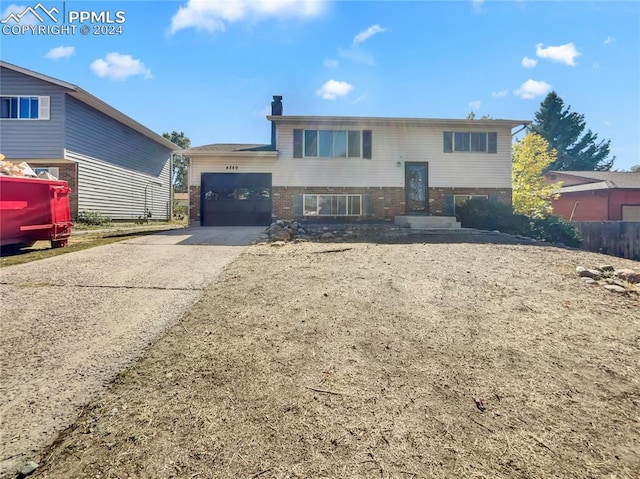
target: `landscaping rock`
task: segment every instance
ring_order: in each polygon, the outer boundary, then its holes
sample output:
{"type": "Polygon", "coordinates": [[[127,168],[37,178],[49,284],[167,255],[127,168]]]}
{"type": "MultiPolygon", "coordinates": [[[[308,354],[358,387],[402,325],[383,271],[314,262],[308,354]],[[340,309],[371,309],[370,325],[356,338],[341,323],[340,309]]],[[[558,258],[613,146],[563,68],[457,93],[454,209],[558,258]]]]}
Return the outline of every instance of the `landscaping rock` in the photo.
{"type": "Polygon", "coordinates": [[[333,233],[329,232],[326,232],[322,234],[320,238],[322,240],[330,240],[335,238],[335,236],[333,233]]]}
{"type": "Polygon", "coordinates": [[[38,468],[39,464],[33,461],[26,461],[21,465],[20,470],[19,472],[21,477],[25,477],[31,474],[38,468]]]}
{"type": "Polygon", "coordinates": [[[600,280],[603,276],[602,272],[599,271],[594,269],[583,269],[578,272],[579,276],[584,277],[591,278],[595,280],[600,280]]]}
{"type": "Polygon", "coordinates": [[[626,293],[628,290],[625,288],[621,286],[613,284],[608,284],[604,286],[604,288],[610,291],[620,293],[626,293]]]}
{"type": "Polygon", "coordinates": [[[275,241],[271,243],[271,246],[276,247],[281,247],[286,245],[286,242],[284,241],[275,241]]]}
{"type": "Polygon", "coordinates": [[[640,272],[636,272],[631,269],[623,269],[615,271],[614,276],[622,280],[630,282],[635,284],[640,283],[640,272]]]}

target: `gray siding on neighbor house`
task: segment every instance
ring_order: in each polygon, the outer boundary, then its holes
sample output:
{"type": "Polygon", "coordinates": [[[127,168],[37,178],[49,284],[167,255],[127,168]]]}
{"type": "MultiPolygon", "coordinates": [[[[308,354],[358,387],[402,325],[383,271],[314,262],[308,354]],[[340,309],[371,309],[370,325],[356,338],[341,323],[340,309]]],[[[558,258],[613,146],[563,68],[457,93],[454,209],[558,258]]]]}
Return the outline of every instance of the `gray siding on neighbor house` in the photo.
{"type": "Polygon", "coordinates": [[[78,166],[78,211],[96,211],[115,220],[129,220],[144,216],[146,209],[152,214],[151,219],[170,219],[171,188],[170,175],[171,162],[167,161],[158,176],[149,175],[106,163],[103,161],[67,150],[65,158],[75,162],[78,166]]]}
{"type": "Polygon", "coordinates": [[[50,120],[0,119],[0,152],[10,160],[15,159],[33,159],[37,158],[58,159],[63,157],[64,141],[63,129],[64,125],[65,88],[4,68],[0,68],[0,95],[50,96],[50,120]]]}
{"type": "Polygon", "coordinates": [[[160,175],[171,155],[171,150],[161,145],[123,124],[68,95],[66,101],[65,147],[71,151],[156,177],[160,175]]]}

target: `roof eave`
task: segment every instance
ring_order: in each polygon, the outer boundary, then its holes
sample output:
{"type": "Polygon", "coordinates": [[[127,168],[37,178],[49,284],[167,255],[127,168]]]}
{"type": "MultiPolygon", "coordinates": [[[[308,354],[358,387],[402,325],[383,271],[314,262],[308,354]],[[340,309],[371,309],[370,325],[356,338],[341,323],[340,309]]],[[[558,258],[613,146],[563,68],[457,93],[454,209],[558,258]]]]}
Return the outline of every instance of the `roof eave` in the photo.
{"type": "Polygon", "coordinates": [[[312,123],[335,124],[362,123],[367,123],[376,125],[395,124],[412,124],[430,126],[447,126],[454,125],[467,126],[472,125],[483,126],[496,125],[514,127],[532,124],[529,120],[484,119],[477,120],[455,119],[410,118],[392,117],[351,117],[347,116],[343,117],[337,116],[290,116],[268,115],[267,119],[276,123],[292,124],[299,123],[314,124],[312,123]]]}
{"type": "Polygon", "coordinates": [[[278,154],[278,150],[268,151],[202,151],[185,149],[187,150],[181,150],[176,153],[190,157],[200,157],[235,158],[239,159],[243,158],[277,158],[278,154]]]}

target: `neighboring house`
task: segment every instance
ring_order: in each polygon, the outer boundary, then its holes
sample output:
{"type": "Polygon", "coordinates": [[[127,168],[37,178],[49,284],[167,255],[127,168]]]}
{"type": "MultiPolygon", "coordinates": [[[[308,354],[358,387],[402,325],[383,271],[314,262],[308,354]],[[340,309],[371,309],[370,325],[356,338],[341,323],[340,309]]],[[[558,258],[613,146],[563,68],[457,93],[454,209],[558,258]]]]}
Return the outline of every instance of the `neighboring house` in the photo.
{"type": "Polygon", "coordinates": [[[0,60],[0,151],[12,162],[26,161],[37,172],[46,171],[67,182],[72,190],[71,201],[72,217],[76,218],[79,211],[94,210],[115,220],[136,219],[150,212],[152,219],[169,219],[171,214],[171,156],[177,146],[77,86],[0,60]]]}
{"type": "Polygon", "coordinates": [[[562,181],[563,185],[559,191],[560,197],[553,201],[554,214],[573,221],[640,221],[640,173],[622,172],[565,171],[550,171],[545,174],[547,181],[552,182],[562,181]]]}
{"type": "Polygon", "coordinates": [[[453,216],[457,205],[476,195],[511,204],[511,156],[512,128],[530,123],[525,121],[499,120],[459,120],[359,117],[282,116],[282,96],[273,96],[272,115],[267,117],[272,123],[271,145],[215,144],[191,148],[182,152],[191,158],[189,177],[190,203],[190,223],[205,225],[248,224],[265,225],[276,219],[292,219],[338,221],[391,221],[419,215],[453,216]]]}

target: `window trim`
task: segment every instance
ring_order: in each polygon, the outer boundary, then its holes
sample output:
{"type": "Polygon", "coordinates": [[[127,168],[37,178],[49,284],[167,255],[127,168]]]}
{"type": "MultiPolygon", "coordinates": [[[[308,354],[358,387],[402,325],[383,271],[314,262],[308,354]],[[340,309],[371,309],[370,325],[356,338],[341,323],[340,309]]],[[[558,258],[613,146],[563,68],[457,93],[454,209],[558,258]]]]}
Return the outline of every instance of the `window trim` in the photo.
{"type": "Polygon", "coordinates": [[[50,96],[31,95],[23,94],[3,94],[0,95],[0,99],[11,98],[17,99],[16,117],[0,117],[0,121],[41,121],[50,119],[50,96]],[[29,106],[30,114],[28,118],[22,118],[20,115],[20,107],[23,99],[29,99],[29,106]],[[37,117],[33,118],[31,110],[33,103],[33,99],[37,99],[37,117]]]}
{"type": "Polygon", "coordinates": [[[302,216],[315,217],[356,217],[363,216],[363,203],[362,194],[324,194],[321,193],[317,194],[303,194],[302,211],[302,216]],[[318,197],[344,197],[346,202],[346,214],[320,214],[320,204],[318,201],[318,197]],[[359,213],[353,214],[349,214],[349,198],[359,198],[359,213]],[[307,214],[307,210],[306,205],[308,197],[316,197],[316,214],[307,214]]]}
{"type": "Polygon", "coordinates": [[[372,159],[373,141],[372,136],[372,130],[326,129],[311,129],[297,128],[293,130],[293,158],[300,158],[337,159],[364,159],[368,160],[372,159]],[[332,132],[332,149],[331,153],[334,154],[336,142],[334,132],[343,133],[346,137],[346,154],[343,156],[320,156],[320,139],[322,132],[332,132]],[[350,148],[350,139],[357,135],[358,139],[357,148],[350,148]],[[307,146],[315,146],[315,153],[316,154],[306,154],[311,152],[307,146]],[[309,140],[312,140],[313,132],[315,132],[315,145],[313,141],[307,141],[307,135],[309,131],[309,140]],[[357,155],[350,154],[357,149],[357,155]]]}
{"type": "Polygon", "coordinates": [[[443,153],[460,153],[464,154],[468,153],[475,154],[497,154],[497,132],[491,131],[443,131],[443,153]],[[485,150],[472,150],[474,142],[473,139],[474,135],[485,135],[485,139],[480,143],[484,143],[485,150]],[[469,149],[457,149],[457,147],[461,147],[466,145],[469,149]],[[457,136],[460,141],[455,141],[457,136]],[[460,138],[462,134],[465,138],[460,138]]]}

